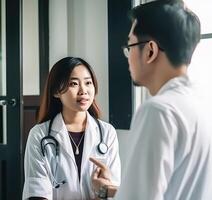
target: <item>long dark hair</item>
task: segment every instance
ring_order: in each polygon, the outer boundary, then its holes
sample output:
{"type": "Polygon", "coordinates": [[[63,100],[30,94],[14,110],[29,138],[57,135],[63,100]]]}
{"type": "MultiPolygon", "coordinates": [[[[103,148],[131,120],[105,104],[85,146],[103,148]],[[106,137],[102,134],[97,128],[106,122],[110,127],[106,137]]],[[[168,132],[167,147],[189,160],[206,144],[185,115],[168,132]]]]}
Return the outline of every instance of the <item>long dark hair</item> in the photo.
{"type": "MultiPolygon", "coordinates": [[[[66,92],[69,86],[70,75],[75,67],[81,65],[85,66],[87,68],[91,75],[95,90],[95,96],[97,95],[98,91],[98,86],[96,77],[94,72],[90,65],[87,62],[80,58],[70,57],[65,57],[54,64],[48,76],[45,87],[38,114],[37,117],[37,123],[41,123],[49,120],[54,118],[58,113],[62,111],[62,104],[59,98],[54,97],[55,94],[60,93],[66,92]]],[[[88,111],[93,117],[98,118],[100,117],[100,110],[96,102],[95,98],[94,96],[94,100],[92,104],[89,108],[88,111]]]]}

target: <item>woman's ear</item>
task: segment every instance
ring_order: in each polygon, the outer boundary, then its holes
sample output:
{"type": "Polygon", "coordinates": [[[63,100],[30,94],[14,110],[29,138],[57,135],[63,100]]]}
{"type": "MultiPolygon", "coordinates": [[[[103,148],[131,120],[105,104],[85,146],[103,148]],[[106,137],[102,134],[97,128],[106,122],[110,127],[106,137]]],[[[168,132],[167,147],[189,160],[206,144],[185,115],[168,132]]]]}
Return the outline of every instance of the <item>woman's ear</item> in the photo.
{"type": "Polygon", "coordinates": [[[56,93],[58,94],[54,94],[55,99],[56,98],[60,98],[60,94],[56,93]]]}
{"type": "Polygon", "coordinates": [[[154,41],[150,41],[148,44],[148,50],[147,54],[148,52],[147,56],[148,54],[147,63],[149,64],[154,61],[157,57],[158,56],[159,48],[156,42],[154,41]]]}

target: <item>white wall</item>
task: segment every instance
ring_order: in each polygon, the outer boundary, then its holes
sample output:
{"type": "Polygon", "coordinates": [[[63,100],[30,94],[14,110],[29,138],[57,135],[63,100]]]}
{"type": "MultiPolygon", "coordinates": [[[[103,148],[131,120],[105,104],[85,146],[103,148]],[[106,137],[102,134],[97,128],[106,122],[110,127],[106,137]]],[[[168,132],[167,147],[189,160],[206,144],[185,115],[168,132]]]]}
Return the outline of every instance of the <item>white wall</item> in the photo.
{"type": "Polygon", "coordinates": [[[1,18],[1,40],[0,45],[1,43],[0,50],[0,95],[6,95],[6,23],[6,19],[5,14],[6,16],[5,9],[5,0],[2,0],[1,3],[0,20],[1,18]]]}
{"type": "Polygon", "coordinates": [[[68,56],[68,29],[67,16],[68,18],[67,9],[67,0],[50,0],[49,3],[49,53],[49,64],[50,68],[60,59],[64,57],[68,56]]]}
{"type": "Polygon", "coordinates": [[[39,51],[38,30],[38,1],[32,0],[23,0],[23,94],[26,95],[37,95],[40,93],[39,88],[39,51]]]}

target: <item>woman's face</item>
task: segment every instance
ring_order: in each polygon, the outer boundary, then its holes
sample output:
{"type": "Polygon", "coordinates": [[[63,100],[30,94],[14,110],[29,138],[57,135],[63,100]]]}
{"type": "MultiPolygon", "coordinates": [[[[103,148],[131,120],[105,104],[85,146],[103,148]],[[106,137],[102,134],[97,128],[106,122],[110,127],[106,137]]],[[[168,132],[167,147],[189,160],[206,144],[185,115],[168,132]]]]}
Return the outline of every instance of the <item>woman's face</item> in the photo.
{"type": "Polygon", "coordinates": [[[95,94],[95,90],[91,75],[87,68],[83,65],[79,65],[74,68],[70,76],[69,85],[68,90],[64,93],[57,94],[54,96],[60,98],[61,101],[63,106],[63,111],[76,112],[78,112],[87,111],[93,102],[95,94]]]}

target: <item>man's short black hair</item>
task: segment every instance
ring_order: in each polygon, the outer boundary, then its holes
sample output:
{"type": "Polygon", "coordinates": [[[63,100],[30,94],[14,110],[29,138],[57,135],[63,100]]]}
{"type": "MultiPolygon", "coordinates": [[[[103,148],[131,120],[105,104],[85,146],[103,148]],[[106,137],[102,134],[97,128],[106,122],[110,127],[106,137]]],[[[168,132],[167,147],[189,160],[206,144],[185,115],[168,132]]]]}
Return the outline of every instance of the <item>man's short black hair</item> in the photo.
{"type": "Polygon", "coordinates": [[[177,67],[183,64],[190,65],[192,55],[197,45],[200,40],[200,22],[198,17],[190,10],[186,7],[183,1],[179,0],[157,0],[149,3],[142,4],[134,8],[130,12],[130,16],[133,21],[136,19],[137,20],[137,24],[134,30],[134,34],[141,40],[146,37],[155,40],[159,45],[165,52],[169,60],[173,65],[173,66],[177,67]]]}

